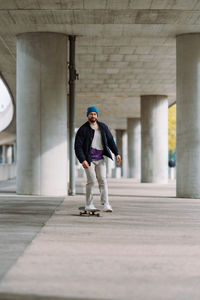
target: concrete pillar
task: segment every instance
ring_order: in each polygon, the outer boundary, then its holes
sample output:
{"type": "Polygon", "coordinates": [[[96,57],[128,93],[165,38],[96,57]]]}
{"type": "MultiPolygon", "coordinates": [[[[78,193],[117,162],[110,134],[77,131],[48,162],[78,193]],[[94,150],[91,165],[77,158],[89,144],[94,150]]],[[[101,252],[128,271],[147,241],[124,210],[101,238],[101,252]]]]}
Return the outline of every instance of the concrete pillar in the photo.
{"type": "Polygon", "coordinates": [[[17,147],[16,142],[14,142],[13,147],[13,163],[16,163],[17,153],[17,147]]]}
{"type": "Polygon", "coordinates": [[[142,144],[141,169],[141,182],[158,183],[168,183],[168,100],[166,96],[158,95],[152,95],[146,96],[141,96],[141,122],[142,144]]]}
{"type": "MultiPolygon", "coordinates": [[[[115,138],[116,144],[118,148],[119,154],[120,154],[122,159],[123,159],[122,154],[122,133],[123,131],[119,129],[116,129],[115,132],[116,133],[115,138]]],[[[123,177],[122,176],[122,163],[121,166],[118,166],[116,162],[115,174],[116,176],[114,177],[119,178],[123,177]]]]}
{"type": "Polygon", "coordinates": [[[177,153],[176,151],[177,159],[177,168],[176,172],[177,184],[177,197],[200,198],[200,119],[200,42],[200,33],[196,33],[194,34],[186,34],[177,36],[177,100],[177,153]]]}
{"type": "Polygon", "coordinates": [[[127,176],[127,143],[127,132],[125,130],[117,129],[116,132],[116,143],[120,154],[122,158],[121,169],[121,177],[122,177],[126,178],[127,176]]]}
{"type": "MultiPolygon", "coordinates": [[[[112,164],[113,162],[113,166],[111,176],[113,178],[121,178],[121,167],[118,166],[115,158],[115,155],[111,152],[112,157],[113,159],[112,164]]],[[[114,140],[117,145],[117,141],[116,130],[112,130],[114,131],[110,133],[114,134],[113,135],[114,140]]]]}
{"type": "Polygon", "coordinates": [[[64,34],[50,33],[25,33],[17,36],[17,136],[17,194],[24,194],[47,195],[67,195],[67,189],[68,179],[67,170],[67,90],[67,38],[64,34]]]}
{"type": "Polygon", "coordinates": [[[128,177],[130,178],[134,178],[141,179],[141,122],[140,118],[128,118],[127,121],[128,144],[128,177]]]}
{"type": "Polygon", "coordinates": [[[111,158],[106,157],[106,163],[107,177],[110,178],[113,176],[113,171],[112,171],[115,167],[115,159],[113,154],[112,153],[113,160],[109,159],[111,158]]]}
{"type": "Polygon", "coordinates": [[[8,164],[12,164],[12,147],[10,144],[7,148],[7,162],[8,164]]]}
{"type": "Polygon", "coordinates": [[[2,164],[5,164],[7,161],[7,146],[6,145],[2,145],[2,164]]]}
{"type": "Polygon", "coordinates": [[[128,131],[124,130],[122,136],[122,158],[123,156],[122,165],[122,176],[125,178],[129,177],[128,176],[128,137],[127,132],[128,131]]]}

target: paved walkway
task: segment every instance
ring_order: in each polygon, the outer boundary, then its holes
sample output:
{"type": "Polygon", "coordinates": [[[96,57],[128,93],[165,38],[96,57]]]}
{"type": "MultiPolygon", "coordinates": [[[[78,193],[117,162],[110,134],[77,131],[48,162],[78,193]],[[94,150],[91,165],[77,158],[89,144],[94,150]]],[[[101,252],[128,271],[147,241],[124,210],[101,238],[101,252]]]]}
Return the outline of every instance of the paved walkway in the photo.
{"type": "MultiPolygon", "coordinates": [[[[114,210],[112,214],[102,213],[102,218],[79,216],[77,208],[85,202],[82,194],[64,199],[40,197],[20,197],[9,193],[9,185],[6,192],[0,185],[1,222],[0,231],[1,250],[7,236],[18,230],[18,240],[23,246],[10,264],[6,272],[2,272],[2,276],[0,284],[0,299],[41,300],[52,299],[94,299],[169,300],[200,300],[200,237],[199,233],[200,223],[200,199],[181,199],[175,198],[175,182],[166,185],[152,184],[141,184],[129,179],[125,180],[117,180],[109,179],[110,199],[114,210]],[[24,244],[24,236],[29,237],[24,244]],[[12,215],[9,210],[13,204],[12,215]],[[9,209],[5,209],[9,204],[9,209]]],[[[15,243],[11,242],[9,253],[0,252],[1,265],[16,253],[15,243]]],[[[79,194],[83,192],[83,180],[77,180],[79,194]]],[[[100,207],[98,194],[96,189],[95,204],[100,207]]]]}

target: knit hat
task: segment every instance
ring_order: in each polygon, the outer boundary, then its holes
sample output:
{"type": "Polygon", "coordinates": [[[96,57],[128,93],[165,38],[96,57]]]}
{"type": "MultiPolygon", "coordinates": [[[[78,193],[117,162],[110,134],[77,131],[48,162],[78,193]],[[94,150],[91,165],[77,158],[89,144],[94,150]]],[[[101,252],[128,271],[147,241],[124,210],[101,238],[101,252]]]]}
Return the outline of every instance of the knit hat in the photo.
{"type": "Polygon", "coordinates": [[[97,113],[97,117],[98,117],[99,113],[97,108],[94,106],[90,106],[92,107],[88,107],[87,112],[87,118],[91,111],[92,112],[96,112],[97,113]]]}

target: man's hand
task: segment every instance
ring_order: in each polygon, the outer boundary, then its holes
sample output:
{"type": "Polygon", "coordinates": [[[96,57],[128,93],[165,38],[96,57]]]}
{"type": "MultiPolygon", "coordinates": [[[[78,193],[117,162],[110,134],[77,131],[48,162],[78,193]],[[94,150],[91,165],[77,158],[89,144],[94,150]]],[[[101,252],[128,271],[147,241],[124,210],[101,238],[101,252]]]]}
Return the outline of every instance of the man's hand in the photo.
{"type": "Polygon", "coordinates": [[[121,156],[119,155],[116,156],[117,164],[120,165],[121,163],[121,156]]]}
{"type": "Polygon", "coordinates": [[[82,162],[82,165],[84,169],[90,168],[89,167],[89,165],[87,161],[86,160],[82,162]]]}

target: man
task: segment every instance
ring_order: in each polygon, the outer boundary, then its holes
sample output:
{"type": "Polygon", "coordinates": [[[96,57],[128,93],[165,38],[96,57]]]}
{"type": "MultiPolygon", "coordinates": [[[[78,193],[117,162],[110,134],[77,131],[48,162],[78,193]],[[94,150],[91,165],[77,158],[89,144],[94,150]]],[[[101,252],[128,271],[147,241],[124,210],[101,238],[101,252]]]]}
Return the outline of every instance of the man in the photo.
{"type": "Polygon", "coordinates": [[[112,156],[110,150],[115,154],[118,165],[122,161],[112,135],[107,126],[103,123],[97,120],[99,113],[96,107],[92,106],[87,108],[87,113],[88,121],[80,127],[76,135],[75,142],[75,152],[77,157],[79,161],[82,165],[85,170],[87,178],[86,191],[86,204],[85,208],[89,210],[91,209],[95,209],[93,202],[93,189],[95,184],[95,180],[97,177],[100,192],[101,204],[104,205],[104,212],[112,212],[112,208],[109,203],[108,196],[108,190],[106,176],[106,164],[104,156],[106,156],[112,159],[112,156]]]}

